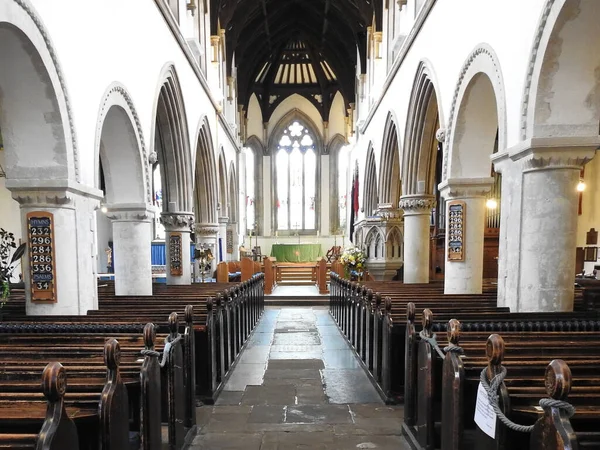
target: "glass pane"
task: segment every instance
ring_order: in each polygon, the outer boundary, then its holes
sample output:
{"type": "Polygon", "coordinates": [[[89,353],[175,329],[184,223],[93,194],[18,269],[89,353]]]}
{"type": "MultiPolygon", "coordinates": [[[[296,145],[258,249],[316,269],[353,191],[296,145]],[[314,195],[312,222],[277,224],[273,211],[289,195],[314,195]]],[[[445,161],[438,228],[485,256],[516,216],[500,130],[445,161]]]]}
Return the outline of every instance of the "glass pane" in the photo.
{"type": "Polygon", "coordinates": [[[247,229],[251,231],[254,227],[254,224],[256,220],[255,213],[255,176],[254,172],[255,166],[253,150],[247,149],[245,150],[246,160],[246,219],[247,229]]]}
{"type": "Polygon", "coordinates": [[[290,155],[290,228],[295,230],[303,228],[302,221],[302,214],[303,210],[302,205],[303,196],[302,173],[302,154],[299,149],[295,148],[290,155]]]}
{"type": "Polygon", "coordinates": [[[347,207],[348,199],[348,176],[347,172],[348,168],[348,155],[344,147],[339,151],[338,162],[338,196],[339,218],[339,224],[341,228],[345,228],[346,224],[347,207]]]}
{"type": "Polygon", "coordinates": [[[277,197],[276,201],[277,213],[277,222],[279,230],[285,230],[289,229],[288,220],[288,166],[289,158],[287,153],[284,149],[277,152],[276,163],[277,189],[277,197]]]}
{"type": "Polygon", "coordinates": [[[304,170],[305,174],[305,229],[316,229],[316,158],[315,151],[311,149],[306,152],[304,158],[305,165],[304,170]]]}

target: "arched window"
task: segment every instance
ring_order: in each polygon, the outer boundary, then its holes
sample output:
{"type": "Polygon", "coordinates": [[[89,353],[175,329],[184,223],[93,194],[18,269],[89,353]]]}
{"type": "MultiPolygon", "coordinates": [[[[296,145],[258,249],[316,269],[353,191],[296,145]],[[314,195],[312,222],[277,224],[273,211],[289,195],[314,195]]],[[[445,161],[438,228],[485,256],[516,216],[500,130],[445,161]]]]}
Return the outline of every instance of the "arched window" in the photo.
{"type": "Polygon", "coordinates": [[[246,178],[245,183],[246,205],[246,227],[247,231],[253,231],[255,227],[256,217],[256,205],[255,170],[255,162],[254,153],[251,148],[244,148],[245,160],[245,168],[246,178]]]}
{"type": "Polygon", "coordinates": [[[348,147],[345,146],[340,148],[338,155],[338,194],[339,228],[344,229],[346,228],[347,220],[348,190],[348,162],[349,157],[348,152],[348,147]]]}
{"type": "Polygon", "coordinates": [[[275,182],[276,230],[307,231],[315,231],[317,227],[317,170],[318,156],[315,144],[315,139],[308,128],[302,125],[297,120],[285,128],[278,140],[275,155],[275,182]]]}

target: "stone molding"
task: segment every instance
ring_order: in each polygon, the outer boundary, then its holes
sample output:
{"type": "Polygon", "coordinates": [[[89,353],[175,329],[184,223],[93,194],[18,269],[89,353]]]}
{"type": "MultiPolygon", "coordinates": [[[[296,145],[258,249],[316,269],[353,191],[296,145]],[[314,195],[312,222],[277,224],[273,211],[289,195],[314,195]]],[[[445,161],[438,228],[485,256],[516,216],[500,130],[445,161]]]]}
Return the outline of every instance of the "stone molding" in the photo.
{"type": "Polygon", "coordinates": [[[205,224],[207,223],[199,224],[198,223],[194,225],[194,232],[196,236],[207,237],[217,237],[219,230],[219,224],[205,224]]]}
{"type": "Polygon", "coordinates": [[[50,186],[44,188],[36,189],[29,187],[22,187],[19,182],[15,183],[7,182],[7,187],[11,192],[12,198],[22,206],[29,207],[49,207],[53,208],[60,207],[75,208],[76,199],[87,199],[92,201],[93,208],[99,206],[102,197],[99,197],[97,192],[90,190],[84,190],[85,186],[62,187],[58,186],[54,187],[50,186]]]}
{"type": "Polygon", "coordinates": [[[110,205],[106,205],[108,210],[106,214],[109,219],[115,222],[151,222],[154,218],[154,212],[145,206],[134,206],[125,205],[121,206],[117,205],[112,206],[110,205]]]}
{"type": "Polygon", "coordinates": [[[189,213],[161,213],[160,220],[161,224],[165,227],[165,230],[169,232],[174,232],[179,231],[190,232],[192,227],[194,223],[194,218],[193,214],[189,213]]]}
{"type": "Polygon", "coordinates": [[[493,177],[484,177],[480,178],[462,178],[448,179],[440,183],[438,187],[442,196],[446,199],[479,198],[485,198],[492,188],[494,181],[493,177]]]}
{"type": "Polygon", "coordinates": [[[229,217],[225,216],[220,216],[218,219],[219,224],[223,225],[224,223],[225,225],[229,223],[229,217]]]}
{"type": "Polygon", "coordinates": [[[382,220],[387,221],[396,219],[401,220],[403,216],[403,211],[390,203],[384,203],[378,205],[376,212],[376,216],[382,220]]]}
{"type": "Polygon", "coordinates": [[[445,128],[440,128],[436,131],[436,135],[435,136],[437,141],[441,143],[444,143],[447,133],[447,129],[445,128]]]}
{"type": "Polygon", "coordinates": [[[59,81],[64,98],[71,137],[71,144],[73,149],[74,167],[76,181],[81,182],[79,162],[79,154],[76,135],[76,130],[73,118],[73,114],[72,107],[66,84],[65,78],[55,50],[48,34],[39,16],[32,6],[25,0],[14,0],[15,4],[22,8],[24,12],[28,15],[35,25],[43,39],[51,59],[59,81]]]}
{"type": "Polygon", "coordinates": [[[514,161],[521,164],[524,172],[540,170],[570,169],[579,170],[593,158],[600,144],[600,139],[596,136],[585,138],[534,138],[523,141],[517,146],[510,150],[510,158],[514,161]]]}
{"type": "Polygon", "coordinates": [[[426,195],[413,195],[409,196],[402,196],[399,202],[399,207],[404,211],[404,215],[427,214],[427,216],[436,205],[436,201],[434,196],[426,195]]]}

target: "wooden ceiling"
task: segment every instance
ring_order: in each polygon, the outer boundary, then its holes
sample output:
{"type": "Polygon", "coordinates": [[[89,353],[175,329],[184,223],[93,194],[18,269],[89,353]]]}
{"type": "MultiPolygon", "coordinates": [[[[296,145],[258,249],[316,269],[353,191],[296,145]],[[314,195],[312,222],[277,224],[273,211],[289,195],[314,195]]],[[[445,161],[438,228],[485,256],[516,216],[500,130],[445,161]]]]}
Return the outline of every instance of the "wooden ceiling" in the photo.
{"type": "Polygon", "coordinates": [[[355,100],[355,75],[358,62],[362,73],[366,73],[367,29],[375,20],[376,30],[381,30],[382,0],[211,0],[211,34],[217,35],[219,27],[226,30],[227,72],[230,76],[234,57],[237,70],[238,101],[246,110],[252,93],[256,93],[263,108],[263,120],[268,121],[273,109],[286,97],[295,93],[302,95],[317,106],[326,121],[335,92],[340,91],[347,106],[355,100]]]}

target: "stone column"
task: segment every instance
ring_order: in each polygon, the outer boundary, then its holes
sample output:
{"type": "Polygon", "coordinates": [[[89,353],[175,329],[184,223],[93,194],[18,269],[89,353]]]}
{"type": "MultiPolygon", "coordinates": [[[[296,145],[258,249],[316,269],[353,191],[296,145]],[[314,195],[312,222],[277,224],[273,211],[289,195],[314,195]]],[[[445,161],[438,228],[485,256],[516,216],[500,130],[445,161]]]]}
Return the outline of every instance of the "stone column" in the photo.
{"type": "MultiPolygon", "coordinates": [[[[229,217],[222,216],[218,218],[219,224],[219,237],[221,241],[222,260],[225,261],[227,260],[226,243],[227,233],[227,229],[229,221],[229,217]]],[[[217,240],[217,252],[214,257],[217,259],[217,263],[221,261],[219,251],[219,243],[217,240]]]]}
{"type": "Polygon", "coordinates": [[[540,145],[537,139],[529,148],[511,154],[511,159],[522,166],[522,188],[520,217],[513,217],[507,227],[512,228],[511,222],[518,219],[521,223],[520,232],[513,237],[519,241],[519,253],[508,255],[509,277],[516,278],[517,293],[515,302],[508,305],[515,311],[569,311],[573,310],[578,197],[577,187],[581,168],[596,154],[597,142],[590,146],[583,147],[559,148],[540,145]]]}
{"type": "Polygon", "coordinates": [[[240,261],[239,246],[239,239],[238,222],[232,222],[228,224],[228,229],[232,234],[232,241],[233,251],[230,258],[234,261],[240,261]]]}
{"type": "Polygon", "coordinates": [[[430,250],[430,229],[431,211],[435,204],[435,198],[430,195],[409,195],[401,197],[399,204],[400,208],[404,210],[404,283],[429,283],[430,250]]]}
{"type": "MultiPolygon", "coordinates": [[[[219,230],[219,224],[201,223],[196,223],[194,226],[196,249],[199,249],[202,244],[205,249],[210,249],[214,257],[214,258],[211,264],[211,274],[205,274],[205,278],[211,278],[216,268],[218,261],[218,254],[217,241],[219,230]]],[[[194,264],[195,270],[195,281],[200,281],[201,276],[197,260],[194,264]]]]}
{"type": "Polygon", "coordinates": [[[95,234],[95,211],[98,207],[103,192],[82,186],[74,187],[58,187],[34,189],[21,186],[18,180],[9,180],[6,186],[12,191],[12,196],[20,205],[23,242],[28,242],[28,247],[22,260],[23,264],[22,270],[25,288],[27,315],[85,315],[87,311],[98,308],[97,295],[97,272],[95,234]],[[28,239],[27,214],[31,212],[47,212],[53,214],[54,240],[52,244],[54,253],[53,268],[56,295],[55,302],[42,303],[32,302],[31,257],[32,246],[28,239]]]}
{"type": "Polygon", "coordinates": [[[152,295],[151,243],[152,239],[154,213],[145,205],[134,206],[126,205],[107,205],[107,217],[112,220],[113,226],[115,283],[115,295],[152,295]]]}
{"type": "Polygon", "coordinates": [[[191,269],[190,240],[191,228],[193,224],[194,218],[191,213],[161,213],[161,222],[165,228],[166,234],[165,244],[166,250],[166,276],[168,285],[187,285],[191,284],[191,269]],[[170,266],[171,258],[171,248],[170,243],[172,235],[180,235],[181,239],[180,243],[181,247],[181,264],[182,270],[180,275],[171,274],[170,266]]]}
{"type": "Polygon", "coordinates": [[[449,230],[449,205],[446,206],[446,216],[447,220],[446,239],[445,285],[444,290],[446,294],[475,294],[482,293],[483,262],[484,234],[486,210],[486,196],[492,188],[493,178],[471,178],[449,179],[441,183],[439,187],[442,196],[448,201],[459,200],[465,202],[466,214],[464,220],[464,230],[463,253],[464,257],[462,261],[448,261],[448,248],[450,235],[449,230]]]}

